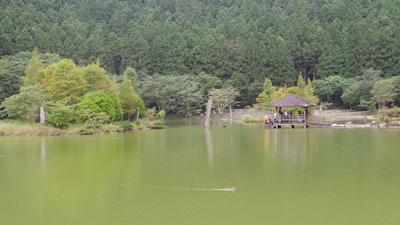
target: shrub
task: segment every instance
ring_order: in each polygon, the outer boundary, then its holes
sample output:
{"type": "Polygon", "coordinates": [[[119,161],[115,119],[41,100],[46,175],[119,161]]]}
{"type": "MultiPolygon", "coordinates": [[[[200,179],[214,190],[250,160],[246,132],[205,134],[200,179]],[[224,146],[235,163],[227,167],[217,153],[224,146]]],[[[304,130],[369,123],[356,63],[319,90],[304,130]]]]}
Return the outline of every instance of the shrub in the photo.
{"type": "MultiPolygon", "coordinates": [[[[115,95],[101,91],[93,91],[85,94],[80,104],[76,109],[78,110],[76,111],[90,109],[91,111],[89,113],[97,115],[97,118],[102,112],[108,116],[108,119],[101,118],[104,122],[120,120],[122,119],[123,112],[122,109],[121,101],[115,97],[115,95]]],[[[91,117],[86,117],[89,118],[91,117]]]]}
{"type": "Polygon", "coordinates": [[[109,121],[109,117],[106,113],[102,112],[100,112],[98,113],[93,110],[89,108],[83,108],[85,109],[80,109],[75,112],[76,119],[78,123],[82,123],[95,124],[105,123],[109,121]]]}
{"type": "Polygon", "coordinates": [[[119,124],[119,125],[122,129],[122,130],[126,131],[124,130],[129,130],[133,128],[133,125],[127,121],[124,121],[119,124]]]}
{"type": "Polygon", "coordinates": [[[149,124],[150,123],[149,119],[145,118],[141,119],[134,120],[136,121],[134,122],[137,127],[143,127],[149,124]]]}
{"type": "Polygon", "coordinates": [[[159,111],[156,115],[156,118],[161,118],[159,119],[164,120],[164,118],[166,114],[164,110],[159,111]]]}
{"type": "Polygon", "coordinates": [[[52,126],[63,129],[63,128],[67,128],[73,118],[73,110],[68,108],[64,106],[59,106],[59,108],[52,108],[50,113],[47,119],[47,122],[51,124],[52,126]]]}
{"type": "Polygon", "coordinates": [[[156,111],[155,107],[153,107],[151,108],[146,110],[145,113],[145,117],[150,120],[154,120],[155,119],[155,115],[156,111]]]}
{"type": "Polygon", "coordinates": [[[154,121],[154,123],[151,127],[155,129],[160,129],[168,127],[166,126],[164,121],[157,120],[159,121],[154,121]]]}
{"type": "Polygon", "coordinates": [[[396,108],[387,109],[383,109],[379,110],[377,115],[380,121],[386,123],[386,124],[390,124],[395,118],[399,118],[400,116],[400,108],[394,107],[396,108]]]}
{"type": "Polygon", "coordinates": [[[258,123],[263,121],[263,118],[259,116],[256,117],[251,115],[244,115],[242,118],[242,122],[247,123],[258,123]]]}

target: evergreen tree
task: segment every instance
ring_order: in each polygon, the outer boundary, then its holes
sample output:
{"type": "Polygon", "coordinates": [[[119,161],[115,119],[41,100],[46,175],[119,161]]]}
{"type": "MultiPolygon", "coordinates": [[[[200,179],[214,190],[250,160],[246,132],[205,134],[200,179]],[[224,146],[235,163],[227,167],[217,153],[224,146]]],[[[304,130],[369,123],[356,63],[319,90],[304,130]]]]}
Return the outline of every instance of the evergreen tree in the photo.
{"type": "Polygon", "coordinates": [[[22,51],[32,51],[34,48],[34,43],[33,39],[31,35],[26,28],[23,28],[21,32],[16,38],[16,47],[15,51],[19,52],[22,51]]]}
{"type": "Polygon", "coordinates": [[[42,81],[44,77],[43,71],[45,68],[40,57],[41,55],[37,50],[36,47],[32,53],[32,56],[26,69],[25,68],[24,86],[26,86],[38,84],[42,84],[42,81]]]}
{"type": "Polygon", "coordinates": [[[272,46],[271,52],[268,57],[269,61],[268,65],[270,70],[268,76],[270,77],[274,84],[278,85],[282,85],[286,84],[290,85],[294,85],[295,79],[295,74],[293,62],[293,59],[287,46],[285,40],[281,37],[276,38],[276,45],[272,46]]]}
{"type": "Polygon", "coordinates": [[[13,54],[14,50],[13,40],[14,36],[14,25],[12,21],[6,16],[5,18],[1,20],[0,25],[0,56],[3,55],[9,55],[13,54]]]}
{"type": "Polygon", "coordinates": [[[124,76],[126,75],[127,77],[132,83],[133,88],[136,89],[138,88],[139,84],[138,76],[135,69],[131,67],[128,67],[123,74],[124,76]]]}

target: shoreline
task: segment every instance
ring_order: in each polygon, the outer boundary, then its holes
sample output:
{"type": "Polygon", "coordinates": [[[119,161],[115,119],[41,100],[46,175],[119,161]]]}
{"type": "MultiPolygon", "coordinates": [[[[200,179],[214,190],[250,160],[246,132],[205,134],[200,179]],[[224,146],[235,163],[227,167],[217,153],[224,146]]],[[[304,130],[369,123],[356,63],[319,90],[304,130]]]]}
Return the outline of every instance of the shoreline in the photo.
{"type": "Polygon", "coordinates": [[[33,124],[23,123],[19,121],[11,121],[9,122],[0,122],[0,136],[16,137],[19,136],[23,137],[32,136],[60,136],[83,135],[94,135],[111,134],[115,134],[138,130],[161,129],[166,128],[163,121],[151,121],[146,124],[136,124],[133,122],[126,123],[100,124],[95,125],[91,124],[71,125],[70,127],[63,129],[57,128],[43,124],[33,124]]]}

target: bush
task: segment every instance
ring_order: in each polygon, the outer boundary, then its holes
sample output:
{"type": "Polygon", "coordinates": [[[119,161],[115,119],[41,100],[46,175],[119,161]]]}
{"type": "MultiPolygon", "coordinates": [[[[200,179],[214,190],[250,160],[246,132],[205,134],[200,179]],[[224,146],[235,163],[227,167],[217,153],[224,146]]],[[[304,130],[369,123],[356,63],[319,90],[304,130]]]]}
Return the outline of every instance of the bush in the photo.
{"type": "Polygon", "coordinates": [[[93,110],[88,108],[83,108],[85,109],[80,109],[75,112],[76,119],[77,123],[99,124],[105,123],[109,122],[109,116],[105,113],[103,112],[97,113],[93,110]]]}
{"type": "Polygon", "coordinates": [[[156,129],[168,128],[166,127],[168,126],[166,126],[164,121],[156,120],[158,121],[153,121],[151,125],[151,128],[156,129]]]}
{"type": "Polygon", "coordinates": [[[245,115],[242,118],[242,122],[247,123],[258,123],[263,122],[263,118],[259,116],[245,115]]]}
{"type": "Polygon", "coordinates": [[[51,124],[52,126],[63,129],[63,128],[67,128],[73,118],[73,110],[68,108],[64,106],[63,106],[59,108],[53,108],[52,107],[51,112],[47,119],[47,122],[51,124]]]}
{"type": "Polygon", "coordinates": [[[115,97],[115,95],[101,91],[93,91],[85,94],[80,104],[76,109],[77,111],[84,110],[91,110],[89,114],[94,114],[90,117],[101,117],[103,118],[98,118],[95,120],[103,120],[103,122],[114,121],[121,120],[123,113],[122,108],[121,101],[115,97]],[[104,113],[108,118],[107,119],[100,113],[104,113]]]}
{"type": "Polygon", "coordinates": [[[155,107],[150,108],[152,109],[147,109],[145,112],[145,117],[150,120],[154,120],[155,119],[155,115],[156,111],[155,107]]]}
{"type": "Polygon", "coordinates": [[[134,122],[137,127],[143,127],[149,124],[150,123],[149,119],[145,118],[141,119],[134,120],[136,121],[134,122]]]}
{"type": "Polygon", "coordinates": [[[119,124],[119,125],[122,129],[123,131],[132,129],[133,127],[133,125],[127,121],[124,121],[119,124]]]}
{"type": "Polygon", "coordinates": [[[394,107],[396,108],[387,109],[383,109],[379,110],[377,115],[380,121],[385,123],[387,124],[391,124],[394,119],[400,117],[400,108],[394,107]]]}

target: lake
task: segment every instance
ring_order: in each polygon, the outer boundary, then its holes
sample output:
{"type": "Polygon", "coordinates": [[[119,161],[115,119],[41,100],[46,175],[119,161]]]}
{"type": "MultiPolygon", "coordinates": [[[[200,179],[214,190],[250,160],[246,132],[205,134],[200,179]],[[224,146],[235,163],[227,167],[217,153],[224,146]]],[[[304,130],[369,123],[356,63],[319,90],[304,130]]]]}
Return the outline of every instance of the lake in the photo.
{"type": "Polygon", "coordinates": [[[285,224],[352,224],[400,224],[400,130],[396,129],[286,128],[270,130],[264,129],[262,124],[246,124],[225,122],[226,128],[219,122],[212,124],[209,130],[204,130],[199,121],[189,122],[168,122],[169,129],[136,131],[106,135],[46,137],[0,137],[0,193],[0,224],[152,224],[195,224],[272,224],[276,225],[285,224]]]}

